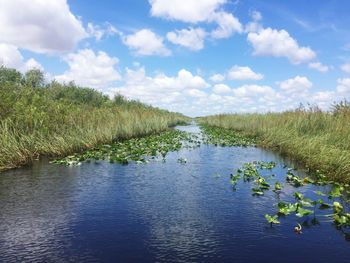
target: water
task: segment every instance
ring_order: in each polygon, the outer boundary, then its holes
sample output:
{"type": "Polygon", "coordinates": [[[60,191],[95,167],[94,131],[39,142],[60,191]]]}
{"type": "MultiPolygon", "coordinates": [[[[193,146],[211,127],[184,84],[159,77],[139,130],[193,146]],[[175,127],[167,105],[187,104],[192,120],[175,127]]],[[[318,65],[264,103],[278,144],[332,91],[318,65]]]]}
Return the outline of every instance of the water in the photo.
{"type": "MultiPolygon", "coordinates": [[[[271,227],[264,220],[264,213],[274,214],[277,208],[272,205],[278,202],[278,197],[271,191],[263,197],[252,197],[251,192],[251,184],[240,182],[234,192],[230,183],[229,174],[246,162],[259,160],[268,161],[276,161],[279,165],[274,171],[278,178],[284,178],[286,172],[282,165],[287,161],[272,152],[257,148],[247,148],[217,147],[204,145],[199,148],[182,150],[168,155],[165,163],[160,160],[144,164],[132,163],[126,166],[104,162],[88,163],[75,167],[67,167],[49,164],[46,160],[34,163],[33,167],[14,170],[0,174],[0,262],[7,262],[270,262],[350,262],[350,243],[345,240],[343,234],[330,223],[320,220],[321,224],[308,228],[304,227],[302,235],[294,234],[293,229],[296,224],[296,218],[290,217],[281,220],[282,225],[271,227]],[[178,158],[185,158],[189,161],[185,164],[177,163],[178,158]]],[[[280,195],[281,200],[296,189],[290,186],[284,189],[285,194],[280,195]]],[[[312,193],[316,186],[306,186],[300,192],[312,193]]],[[[196,126],[181,128],[190,131],[198,131],[196,126]]]]}

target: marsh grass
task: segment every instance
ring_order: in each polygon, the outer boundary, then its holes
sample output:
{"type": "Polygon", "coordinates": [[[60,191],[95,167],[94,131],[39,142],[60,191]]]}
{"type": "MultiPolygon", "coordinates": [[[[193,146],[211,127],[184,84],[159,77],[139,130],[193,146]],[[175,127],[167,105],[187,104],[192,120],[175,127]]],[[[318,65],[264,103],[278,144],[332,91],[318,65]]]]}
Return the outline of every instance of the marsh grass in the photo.
{"type": "Polygon", "coordinates": [[[281,113],[253,114],[237,115],[239,114],[226,114],[213,116],[202,118],[199,121],[203,124],[216,127],[231,129],[259,138],[258,144],[265,147],[274,148],[283,154],[288,156],[302,163],[312,171],[321,170],[326,173],[327,177],[332,180],[336,180],[342,182],[350,182],[350,107],[348,102],[343,102],[333,105],[333,110],[329,112],[324,112],[314,107],[308,109],[302,108],[292,111],[281,113]]]}
{"type": "Polygon", "coordinates": [[[173,113],[146,105],[136,101],[130,101],[119,95],[112,100],[99,92],[92,89],[78,87],[74,83],[60,84],[54,81],[48,84],[44,84],[40,72],[36,71],[27,76],[13,70],[0,67],[0,171],[20,166],[29,163],[43,155],[50,156],[63,156],[75,152],[79,152],[102,144],[161,132],[176,124],[187,121],[186,117],[177,113],[173,113]],[[39,75],[36,82],[36,74],[39,75]]]}

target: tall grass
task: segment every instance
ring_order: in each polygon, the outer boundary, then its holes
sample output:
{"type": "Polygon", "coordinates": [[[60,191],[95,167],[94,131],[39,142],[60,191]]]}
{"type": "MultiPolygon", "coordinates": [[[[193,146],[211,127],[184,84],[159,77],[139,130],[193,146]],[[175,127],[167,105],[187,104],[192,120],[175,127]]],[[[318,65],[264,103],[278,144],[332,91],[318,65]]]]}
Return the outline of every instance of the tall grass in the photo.
{"type": "Polygon", "coordinates": [[[323,112],[316,107],[308,109],[301,108],[296,110],[282,113],[254,114],[247,114],[243,115],[233,114],[228,114],[212,116],[200,119],[201,122],[208,125],[232,129],[258,137],[262,146],[274,148],[280,152],[304,164],[312,170],[321,170],[327,174],[330,179],[345,182],[350,182],[350,105],[345,101],[333,106],[333,110],[329,112],[323,112]]]}
{"type": "Polygon", "coordinates": [[[157,133],[186,120],[185,116],[177,113],[173,113],[146,105],[136,101],[129,101],[121,96],[117,96],[112,100],[100,93],[91,89],[78,87],[72,83],[62,85],[54,81],[48,84],[43,83],[41,72],[31,72],[29,80],[18,72],[0,66],[0,171],[29,163],[43,155],[54,156],[60,156],[90,148],[100,144],[107,143],[117,140],[146,135],[152,133],[157,133]],[[38,73],[38,78],[34,75],[38,73]]]}

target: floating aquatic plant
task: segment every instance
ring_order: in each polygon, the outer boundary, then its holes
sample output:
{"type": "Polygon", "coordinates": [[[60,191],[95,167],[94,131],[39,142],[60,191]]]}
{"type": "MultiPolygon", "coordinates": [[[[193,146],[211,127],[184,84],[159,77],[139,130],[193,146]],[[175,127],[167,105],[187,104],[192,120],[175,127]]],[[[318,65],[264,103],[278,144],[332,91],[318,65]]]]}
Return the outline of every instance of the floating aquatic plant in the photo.
{"type": "Polygon", "coordinates": [[[294,192],[293,195],[297,200],[302,200],[304,197],[304,195],[298,192],[294,192]]]}
{"type": "Polygon", "coordinates": [[[258,188],[252,188],[253,194],[253,195],[257,196],[261,196],[264,195],[264,191],[263,193],[262,189],[258,188]]]}
{"type": "MultiPolygon", "coordinates": [[[[292,203],[280,201],[277,205],[277,214],[273,216],[265,215],[266,220],[270,223],[274,224],[279,223],[278,217],[284,217],[293,214],[297,217],[307,217],[303,224],[308,224],[309,221],[312,225],[319,224],[319,222],[316,217],[316,213],[317,209],[323,210],[333,208],[333,214],[331,215],[334,223],[339,227],[346,227],[350,226],[350,213],[346,213],[344,208],[340,202],[336,201],[331,205],[321,198],[314,200],[307,198],[302,192],[293,192],[292,195],[296,199],[295,203],[292,203]],[[309,220],[308,216],[313,214],[313,218],[309,220]]],[[[271,187],[273,181],[274,183],[273,191],[279,194],[283,191],[283,183],[274,180],[272,175],[267,176],[262,174],[260,170],[272,170],[276,165],[272,162],[260,162],[252,162],[243,164],[241,168],[237,169],[237,173],[235,175],[231,174],[231,181],[234,185],[243,177],[243,181],[254,183],[255,185],[252,189],[252,195],[257,196],[263,196],[271,187]]],[[[349,185],[336,183],[328,180],[320,173],[314,178],[306,177],[301,177],[295,174],[294,175],[293,169],[287,169],[286,182],[290,185],[297,188],[311,184],[319,186],[323,186],[327,185],[331,186],[331,190],[327,193],[319,190],[313,192],[323,198],[327,196],[330,199],[340,198],[349,192],[350,193],[349,185]]],[[[299,223],[297,227],[299,229],[296,233],[301,233],[301,226],[299,223]]]]}
{"type": "Polygon", "coordinates": [[[277,192],[281,191],[283,187],[281,183],[279,182],[275,182],[274,191],[277,192]]]}
{"type": "Polygon", "coordinates": [[[332,190],[329,194],[328,198],[330,199],[334,199],[334,198],[342,196],[342,192],[344,191],[344,187],[338,184],[334,185],[334,186],[332,190]]]}
{"type": "Polygon", "coordinates": [[[234,131],[227,129],[205,126],[201,126],[202,131],[204,136],[203,140],[205,144],[211,144],[217,146],[240,146],[244,147],[251,146],[255,146],[256,142],[255,138],[248,136],[243,135],[234,131]]]}
{"type": "Polygon", "coordinates": [[[278,205],[278,215],[283,216],[289,215],[289,214],[294,212],[298,209],[297,208],[296,204],[287,203],[283,202],[279,202],[278,205]]]}
{"type": "Polygon", "coordinates": [[[260,161],[257,163],[260,165],[260,169],[272,169],[276,167],[276,163],[272,161],[268,162],[260,161]]]}
{"type": "Polygon", "coordinates": [[[297,211],[296,216],[301,217],[309,215],[314,213],[312,212],[314,211],[307,209],[305,209],[301,207],[298,207],[297,211]]]}
{"type": "Polygon", "coordinates": [[[234,175],[232,174],[230,175],[231,183],[233,186],[237,186],[236,185],[238,181],[241,177],[241,176],[239,173],[234,175]]]}
{"type": "Polygon", "coordinates": [[[294,174],[289,170],[288,170],[286,178],[286,181],[293,185],[295,187],[299,187],[304,185],[304,183],[302,179],[298,176],[294,174]]]}
{"type": "Polygon", "coordinates": [[[265,219],[266,219],[269,224],[270,222],[271,228],[273,224],[280,224],[280,221],[278,221],[278,217],[277,215],[271,216],[267,214],[265,214],[265,219]]]}
{"type": "Polygon", "coordinates": [[[318,190],[313,192],[320,196],[326,196],[326,194],[318,190]]]}
{"type": "MultiPolygon", "coordinates": [[[[116,163],[127,164],[131,161],[134,161],[138,163],[143,163],[147,162],[149,158],[153,158],[160,156],[164,159],[168,152],[179,150],[187,140],[192,137],[188,133],[177,130],[170,130],[160,134],[152,135],[145,137],[132,139],[113,143],[114,144],[103,145],[87,151],[68,156],[64,158],[52,161],[51,163],[67,165],[77,165],[84,161],[99,160],[107,160],[111,163],[116,163]]],[[[187,160],[181,157],[178,161],[184,164],[187,160]]]]}

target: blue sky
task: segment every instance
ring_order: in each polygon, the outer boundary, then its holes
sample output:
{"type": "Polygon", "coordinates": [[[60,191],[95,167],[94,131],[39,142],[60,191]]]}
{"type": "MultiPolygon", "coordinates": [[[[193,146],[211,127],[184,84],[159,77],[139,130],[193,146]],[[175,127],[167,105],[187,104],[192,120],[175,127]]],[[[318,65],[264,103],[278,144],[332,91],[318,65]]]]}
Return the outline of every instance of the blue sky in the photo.
{"type": "Polygon", "coordinates": [[[152,105],[193,116],[230,112],[253,112],[282,111],[297,107],[300,102],[315,104],[326,109],[335,101],[350,97],[350,31],[347,26],[350,22],[350,2],[345,0],[295,1],[262,0],[143,0],[96,1],[88,0],[32,0],[0,0],[0,63],[24,71],[34,67],[42,69],[49,80],[54,79],[61,82],[75,81],[79,85],[92,87],[111,96],[120,93],[130,98],[137,99],[152,105]]]}

